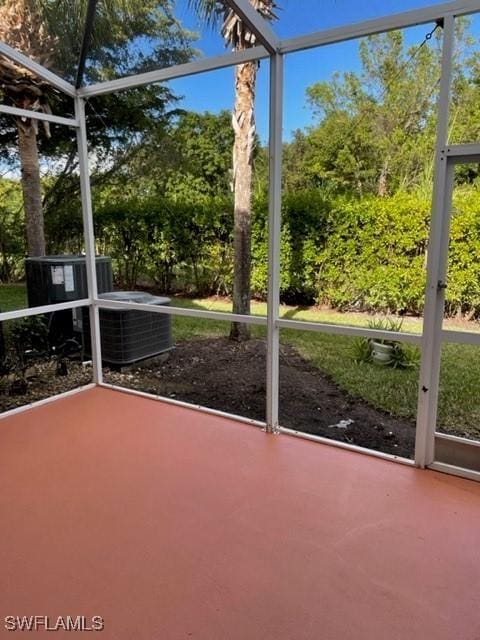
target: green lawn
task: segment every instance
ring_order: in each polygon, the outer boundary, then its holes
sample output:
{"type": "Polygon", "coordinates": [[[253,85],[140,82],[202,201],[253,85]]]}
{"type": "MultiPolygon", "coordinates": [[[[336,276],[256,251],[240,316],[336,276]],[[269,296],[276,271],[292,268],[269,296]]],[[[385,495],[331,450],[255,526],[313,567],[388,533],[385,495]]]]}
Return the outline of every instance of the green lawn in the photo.
{"type": "Polygon", "coordinates": [[[0,310],[4,312],[23,308],[27,306],[26,287],[21,284],[17,284],[13,285],[0,285],[0,310]]]}
{"type": "MultiPolygon", "coordinates": [[[[304,357],[334,380],[338,385],[375,406],[399,416],[415,419],[417,399],[418,369],[402,370],[383,368],[372,364],[355,362],[352,355],[354,338],[313,332],[282,330],[281,340],[294,346],[304,357]]],[[[439,404],[439,423],[445,430],[458,433],[467,432],[480,438],[480,347],[454,344],[445,344],[443,348],[439,404]]],[[[282,317],[298,320],[360,326],[368,326],[369,316],[365,314],[344,313],[328,310],[310,309],[282,306],[281,313],[282,317]]],[[[175,340],[228,336],[229,322],[175,317],[174,322],[175,340]]],[[[0,308],[5,311],[26,306],[26,293],[23,285],[0,285],[0,308]]],[[[190,299],[174,298],[173,303],[177,306],[226,312],[232,310],[229,301],[213,299],[190,299]]],[[[406,318],[402,329],[411,332],[422,332],[422,319],[406,318]]],[[[253,302],[252,313],[258,315],[266,315],[266,304],[253,302]]],[[[472,330],[476,326],[471,324],[459,327],[458,323],[446,321],[445,327],[472,330]]],[[[255,337],[265,336],[265,328],[253,326],[252,332],[255,337]]]]}

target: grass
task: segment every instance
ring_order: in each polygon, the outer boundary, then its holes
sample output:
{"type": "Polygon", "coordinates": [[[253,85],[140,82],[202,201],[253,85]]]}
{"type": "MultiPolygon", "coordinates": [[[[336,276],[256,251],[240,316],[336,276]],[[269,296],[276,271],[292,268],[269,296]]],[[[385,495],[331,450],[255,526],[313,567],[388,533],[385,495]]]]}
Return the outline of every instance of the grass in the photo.
{"type": "MultiPolygon", "coordinates": [[[[416,413],[418,386],[418,368],[406,370],[384,368],[370,363],[356,363],[353,357],[353,343],[356,338],[295,330],[281,330],[281,341],[293,345],[305,359],[309,361],[351,394],[368,402],[372,405],[398,416],[415,419],[416,413]]],[[[457,344],[444,344],[442,352],[438,422],[443,430],[459,434],[467,433],[480,438],[480,347],[457,344]]],[[[357,313],[342,313],[330,310],[281,306],[281,317],[297,320],[368,327],[371,316],[357,313]]],[[[227,336],[229,331],[229,323],[215,320],[207,320],[176,316],[173,321],[176,341],[227,336]]],[[[4,311],[26,307],[25,287],[21,285],[0,285],[0,308],[4,311]]],[[[190,299],[174,298],[174,304],[179,307],[227,312],[231,310],[231,303],[224,299],[190,299]]],[[[417,333],[422,331],[422,319],[406,318],[401,330],[417,333]]],[[[478,325],[446,321],[446,328],[474,330],[478,325]]],[[[252,314],[266,316],[266,303],[253,302],[252,314]]],[[[252,326],[253,337],[265,337],[265,327],[252,326]]]]}
{"type": "Polygon", "coordinates": [[[6,285],[0,285],[0,310],[4,312],[24,308],[27,306],[26,288],[23,284],[11,284],[6,285]]]}

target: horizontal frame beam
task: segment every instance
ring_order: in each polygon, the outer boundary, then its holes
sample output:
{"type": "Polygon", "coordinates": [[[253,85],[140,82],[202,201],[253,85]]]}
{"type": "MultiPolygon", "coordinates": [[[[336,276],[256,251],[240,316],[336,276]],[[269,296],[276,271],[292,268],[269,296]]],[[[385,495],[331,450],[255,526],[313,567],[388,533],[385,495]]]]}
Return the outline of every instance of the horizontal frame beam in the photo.
{"type": "MultiPolygon", "coordinates": [[[[279,318],[274,324],[280,329],[285,329],[320,332],[328,334],[391,340],[419,345],[423,344],[421,334],[385,331],[359,327],[283,319],[279,318]]],[[[227,322],[241,322],[252,325],[267,326],[267,316],[247,316],[225,312],[191,309],[179,307],[150,305],[97,299],[94,303],[98,308],[136,310],[186,317],[195,317],[203,319],[219,320],[227,322]]],[[[89,298],[79,300],[37,307],[26,308],[0,313],[0,322],[18,319],[68,309],[72,309],[87,306],[92,303],[89,298]]],[[[480,333],[449,330],[442,330],[442,342],[463,344],[480,345],[480,333]]]]}
{"type": "Polygon", "coordinates": [[[480,155],[480,144],[476,143],[471,144],[457,144],[449,145],[445,150],[445,154],[449,157],[455,158],[456,157],[465,157],[476,156],[480,155]]]}
{"type": "Polygon", "coordinates": [[[75,87],[57,75],[10,46],[0,41],[0,54],[2,54],[19,65],[24,67],[56,88],[68,96],[73,97],[76,95],[76,91],[75,87]]]}
{"type": "Polygon", "coordinates": [[[477,441],[441,433],[437,431],[434,435],[435,461],[436,462],[470,470],[480,474],[480,441],[477,441]]]}
{"type": "MultiPolygon", "coordinates": [[[[211,415],[215,415],[237,421],[238,422],[265,429],[266,423],[234,414],[170,398],[103,382],[97,386],[169,404],[211,415]]],[[[402,464],[413,467],[414,461],[409,459],[343,442],[283,427],[279,427],[279,433],[285,435],[304,439],[326,445],[331,446],[385,460],[402,464]]]]}
{"type": "Polygon", "coordinates": [[[435,433],[435,437],[441,440],[445,440],[474,447],[480,448],[480,441],[475,440],[471,440],[467,438],[462,437],[444,433],[437,431],[435,433]]]}
{"type": "Polygon", "coordinates": [[[449,163],[456,164],[464,164],[480,162],[480,144],[458,144],[456,145],[450,145],[443,150],[442,149],[442,154],[446,156],[449,163]]]}
{"type": "Polygon", "coordinates": [[[440,462],[434,462],[426,467],[427,469],[456,476],[475,481],[480,482],[480,472],[455,466],[440,462]]]}
{"type": "Polygon", "coordinates": [[[225,321],[226,322],[241,322],[246,324],[267,326],[267,317],[261,316],[245,315],[204,310],[189,309],[172,306],[142,304],[130,302],[113,301],[98,298],[94,300],[94,305],[100,309],[119,309],[143,311],[151,313],[159,313],[165,315],[188,317],[225,321]]]}
{"type": "Polygon", "coordinates": [[[265,429],[266,423],[234,414],[186,402],[163,396],[140,391],[103,382],[97,385],[97,386],[153,400],[158,401],[188,409],[202,412],[208,414],[227,418],[253,426],[265,429]]]}
{"type": "MultiPolygon", "coordinates": [[[[226,321],[227,322],[240,322],[252,325],[267,326],[267,316],[242,315],[224,312],[191,309],[173,306],[153,305],[117,301],[102,299],[96,299],[93,304],[101,309],[115,309],[136,310],[163,314],[168,315],[226,321]]],[[[421,345],[423,336],[416,334],[378,330],[346,325],[337,325],[277,319],[274,325],[280,329],[291,329],[307,331],[316,331],[331,334],[390,340],[421,345]]]]}
{"type": "Polygon", "coordinates": [[[0,414],[0,420],[8,418],[12,416],[50,403],[64,398],[72,396],[87,390],[95,388],[97,385],[94,383],[88,383],[88,384],[80,386],[70,390],[30,403],[5,411],[0,414]]]}
{"type": "MultiPolygon", "coordinates": [[[[99,309],[114,309],[134,310],[173,316],[188,317],[210,320],[218,320],[226,322],[241,322],[247,324],[267,327],[267,316],[244,315],[227,312],[194,309],[172,306],[141,304],[132,302],[124,302],[97,298],[92,301],[85,299],[39,307],[35,307],[0,313],[0,322],[30,316],[43,314],[65,309],[71,309],[86,306],[92,304],[99,309]]],[[[416,334],[371,329],[363,327],[299,321],[277,318],[274,325],[280,329],[290,329],[303,331],[320,332],[332,335],[341,335],[374,339],[382,339],[414,344],[421,346],[422,342],[422,335],[416,334]]],[[[480,343],[480,335],[467,332],[445,331],[446,336],[450,342],[463,342],[473,344],[480,343]]]]}
{"type": "Polygon", "coordinates": [[[0,113],[11,115],[17,117],[34,119],[72,127],[78,127],[79,124],[78,120],[63,117],[36,111],[22,109],[5,105],[0,105],[0,113]]]}
{"type": "Polygon", "coordinates": [[[478,0],[458,0],[454,2],[443,3],[420,9],[413,10],[331,29],[316,32],[308,35],[282,40],[280,46],[280,53],[292,53],[308,49],[346,41],[380,33],[434,22],[448,15],[460,16],[480,11],[480,6],[478,0]]]}
{"type": "Polygon", "coordinates": [[[171,80],[187,76],[191,76],[206,72],[233,66],[247,62],[259,60],[269,57],[267,50],[262,46],[258,46],[242,51],[238,51],[223,55],[191,62],[153,71],[88,86],[78,90],[78,96],[87,98],[119,91],[126,90],[153,83],[171,80]]]}
{"type": "Polygon", "coordinates": [[[0,322],[19,319],[47,313],[69,309],[73,309],[91,305],[91,300],[87,298],[86,299],[76,300],[68,302],[47,305],[27,308],[0,313],[0,322]]]}
{"type": "Polygon", "coordinates": [[[278,50],[280,42],[270,25],[253,7],[248,0],[223,0],[239,17],[242,21],[264,46],[270,53],[274,53],[278,50]]]}
{"type": "Polygon", "coordinates": [[[335,325],[323,323],[278,319],[275,325],[281,329],[289,329],[305,331],[313,331],[331,334],[379,339],[409,343],[418,345],[422,345],[422,336],[419,334],[406,333],[371,329],[346,325],[335,325]]]}
{"type": "Polygon", "coordinates": [[[300,438],[326,445],[346,450],[397,463],[403,464],[414,467],[414,460],[406,458],[359,446],[340,441],[319,436],[284,427],[280,427],[279,432],[288,436],[300,438]]]}
{"type": "Polygon", "coordinates": [[[443,329],[441,335],[442,342],[455,343],[459,344],[480,345],[480,331],[479,333],[463,331],[447,330],[443,329]]]}

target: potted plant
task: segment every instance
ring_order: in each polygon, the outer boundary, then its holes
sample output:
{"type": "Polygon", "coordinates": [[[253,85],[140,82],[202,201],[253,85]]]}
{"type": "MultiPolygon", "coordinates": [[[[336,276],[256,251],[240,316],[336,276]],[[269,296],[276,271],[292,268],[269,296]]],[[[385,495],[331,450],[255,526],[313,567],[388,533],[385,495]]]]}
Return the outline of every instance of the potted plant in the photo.
{"type": "MultiPolygon", "coordinates": [[[[356,340],[353,346],[353,351],[354,359],[358,362],[362,362],[373,363],[381,366],[385,366],[402,369],[414,367],[418,364],[419,356],[418,349],[412,346],[403,344],[395,340],[371,338],[361,338],[356,340]]],[[[367,323],[370,329],[385,331],[400,332],[402,327],[402,320],[398,320],[387,318],[377,318],[367,323]]]]}
{"type": "MultiPolygon", "coordinates": [[[[373,338],[371,341],[371,356],[373,362],[382,366],[392,365],[395,360],[395,350],[398,343],[392,340],[384,339],[379,339],[373,338]]],[[[379,318],[369,322],[368,328],[385,331],[400,332],[402,327],[402,320],[394,320],[390,318],[379,318]]]]}

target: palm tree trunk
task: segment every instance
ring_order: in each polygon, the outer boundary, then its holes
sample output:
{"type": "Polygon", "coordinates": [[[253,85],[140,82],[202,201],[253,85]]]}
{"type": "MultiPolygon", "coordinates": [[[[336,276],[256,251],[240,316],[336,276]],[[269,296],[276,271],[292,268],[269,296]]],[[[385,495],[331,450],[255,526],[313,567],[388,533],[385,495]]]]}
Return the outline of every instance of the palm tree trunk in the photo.
{"type": "Polygon", "coordinates": [[[378,181],[377,190],[377,195],[380,197],[384,197],[388,196],[388,181],[389,165],[389,161],[390,160],[386,159],[383,164],[378,181]]]}
{"type": "MultiPolygon", "coordinates": [[[[255,134],[254,104],[257,63],[247,63],[242,65],[238,65],[235,70],[235,104],[232,120],[235,136],[233,155],[234,217],[234,271],[233,294],[233,313],[246,315],[250,314],[251,239],[251,206],[252,184],[252,165],[255,134]]],[[[250,338],[250,330],[249,325],[242,323],[232,323],[230,338],[237,340],[246,340],[250,338]]]]}
{"type": "Polygon", "coordinates": [[[19,121],[17,125],[22,179],[22,187],[26,224],[27,250],[29,256],[44,256],[46,252],[44,229],[40,173],[36,129],[32,124],[19,121]]]}

